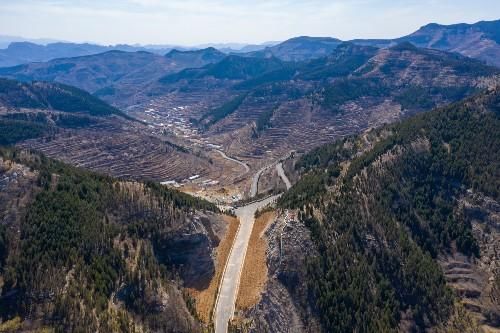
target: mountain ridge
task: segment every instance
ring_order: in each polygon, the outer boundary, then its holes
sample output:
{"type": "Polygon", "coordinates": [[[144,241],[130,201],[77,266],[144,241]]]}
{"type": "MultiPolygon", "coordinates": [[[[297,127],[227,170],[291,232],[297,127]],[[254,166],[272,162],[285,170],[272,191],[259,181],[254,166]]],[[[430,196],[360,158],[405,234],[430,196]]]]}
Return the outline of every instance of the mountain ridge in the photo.
{"type": "Polygon", "coordinates": [[[200,283],[214,274],[213,250],[217,245],[225,225],[215,205],[157,184],[120,180],[72,167],[29,151],[0,148],[0,175],[2,179],[0,195],[0,213],[3,218],[0,228],[0,275],[2,279],[0,303],[1,329],[36,330],[135,332],[138,325],[149,331],[180,332],[203,332],[204,326],[194,314],[192,300],[184,291],[183,282],[191,276],[200,283]],[[17,196],[24,198],[23,206],[12,201],[17,196]],[[187,243],[193,253],[185,250],[187,243]]]}
{"type": "Polygon", "coordinates": [[[39,82],[23,83],[12,80],[4,79],[0,79],[0,105],[4,107],[19,108],[33,108],[62,111],[70,113],[75,112],[82,113],[86,113],[93,116],[103,116],[116,115],[126,117],[122,112],[84,91],[77,88],[57,83],[39,82]]]}
{"type": "Polygon", "coordinates": [[[62,42],[50,43],[46,45],[41,45],[26,41],[27,42],[16,42],[10,43],[6,49],[0,49],[0,67],[6,67],[35,62],[42,62],[60,58],[67,58],[92,55],[115,50],[131,52],[140,51],[145,51],[157,54],[164,54],[171,49],[157,49],[133,46],[126,45],[104,46],[95,44],[85,43],[80,44],[76,43],[62,42]]]}
{"type": "Polygon", "coordinates": [[[320,147],[302,156],[291,166],[302,176],[292,189],[279,199],[278,206],[292,219],[278,218],[271,226],[267,236],[271,241],[266,253],[270,269],[267,286],[259,303],[244,312],[243,321],[250,318],[255,321],[251,332],[268,331],[278,333],[297,327],[321,326],[318,331],[352,331],[367,332],[447,330],[480,330],[479,326],[497,327],[500,309],[496,301],[500,295],[500,280],[490,268],[500,261],[494,250],[495,243],[499,236],[497,227],[490,228],[500,221],[496,213],[499,206],[500,180],[496,171],[499,167],[500,145],[497,128],[500,120],[500,90],[498,85],[465,100],[412,117],[401,122],[376,129],[320,147]],[[300,320],[296,322],[281,321],[278,326],[272,324],[286,314],[300,320]]]}
{"type": "Polygon", "coordinates": [[[500,20],[494,21],[482,21],[471,24],[462,23],[449,25],[444,25],[433,23],[422,26],[420,29],[409,35],[393,39],[365,40],[354,40],[351,42],[367,45],[371,45],[379,47],[389,47],[393,44],[408,41],[419,47],[426,48],[432,48],[457,53],[484,61],[489,64],[500,67],[500,27],[500,20]]]}
{"type": "Polygon", "coordinates": [[[342,41],[338,39],[330,37],[319,37],[301,36],[292,38],[271,47],[267,47],[263,50],[258,51],[247,54],[248,56],[269,58],[270,57],[275,57],[285,61],[301,61],[308,60],[325,56],[335,49],[342,41]]]}
{"type": "Polygon", "coordinates": [[[112,90],[114,85],[121,84],[125,85],[126,90],[138,84],[145,84],[150,81],[154,81],[166,74],[179,71],[187,67],[205,65],[221,59],[223,54],[218,51],[206,49],[197,51],[179,51],[170,53],[168,57],[144,51],[130,52],[119,50],[113,50],[102,53],[69,58],[63,58],[55,59],[45,63],[33,63],[20,65],[12,67],[0,68],[0,75],[6,77],[23,81],[55,81],[84,89],[105,98],[112,90]]]}

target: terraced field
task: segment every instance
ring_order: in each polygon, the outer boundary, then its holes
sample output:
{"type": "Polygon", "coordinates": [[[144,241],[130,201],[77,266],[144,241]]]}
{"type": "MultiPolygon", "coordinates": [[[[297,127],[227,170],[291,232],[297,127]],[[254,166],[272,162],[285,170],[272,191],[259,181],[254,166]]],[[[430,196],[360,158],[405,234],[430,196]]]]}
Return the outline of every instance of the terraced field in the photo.
{"type": "Polygon", "coordinates": [[[340,113],[334,114],[313,104],[310,99],[303,99],[283,103],[274,111],[270,122],[270,126],[256,135],[254,129],[254,124],[259,115],[268,110],[271,106],[254,108],[249,106],[241,107],[232,115],[224,120],[217,128],[209,132],[212,141],[226,148],[229,155],[239,157],[257,168],[265,165],[268,161],[278,159],[291,150],[306,151],[339,138],[359,133],[369,128],[396,121],[403,115],[399,106],[389,101],[381,100],[365,101],[370,107],[356,103],[352,103],[345,107],[340,113]],[[227,126],[227,131],[220,133],[225,123],[232,124],[227,126]],[[244,118],[254,119],[245,123],[244,118]]]}
{"type": "Polygon", "coordinates": [[[212,169],[208,160],[180,151],[166,142],[153,136],[143,134],[146,129],[141,126],[134,128],[126,127],[130,124],[111,122],[106,122],[88,128],[71,131],[63,131],[50,139],[44,138],[25,141],[19,146],[38,150],[50,157],[58,158],[73,165],[109,174],[117,177],[146,179],[158,181],[175,180],[180,181],[193,175],[208,176],[212,169]]]}

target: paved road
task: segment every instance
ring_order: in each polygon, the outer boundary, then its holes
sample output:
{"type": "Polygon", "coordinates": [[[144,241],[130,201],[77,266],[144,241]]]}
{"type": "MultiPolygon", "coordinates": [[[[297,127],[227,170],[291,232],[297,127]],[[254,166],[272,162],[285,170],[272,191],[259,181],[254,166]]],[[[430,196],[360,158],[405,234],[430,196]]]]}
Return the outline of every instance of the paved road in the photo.
{"type": "Polygon", "coordinates": [[[268,165],[258,170],[253,177],[252,180],[251,188],[250,193],[250,197],[254,197],[257,195],[258,189],[258,184],[261,174],[266,170],[274,165],[274,163],[270,165],[268,165]]]}
{"type": "Polygon", "coordinates": [[[250,197],[254,197],[257,195],[258,189],[258,184],[261,174],[266,170],[276,165],[276,167],[287,188],[288,190],[291,186],[291,184],[289,180],[286,176],[282,167],[282,162],[284,160],[290,157],[295,151],[292,150],[284,157],[279,161],[273,163],[263,167],[255,173],[252,179],[252,181],[250,193],[250,197]],[[280,165],[281,172],[278,168],[278,164],[280,165]]]}
{"type": "Polygon", "coordinates": [[[236,298],[238,293],[239,284],[241,272],[251,233],[255,220],[254,215],[256,210],[265,206],[279,197],[278,195],[241,207],[236,210],[236,214],[240,221],[240,226],[234,241],[232,250],[228,259],[222,279],[216,304],[214,321],[215,325],[215,333],[226,333],[228,321],[232,318],[234,314],[236,298]]]}
{"type": "Polygon", "coordinates": [[[290,181],[286,175],[284,170],[282,162],[276,164],[276,169],[279,175],[285,184],[287,190],[291,188],[292,185],[290,181]]]}
{"type": "Polygon", "coordinates": [[[216,150],[223,158],[234,162],[239,164],[245,168],[245,172],[242,174],[245,174],[249,172],[250,171],[250,167],[245,163],[238,160],[230,157],[226,155],[223,151],[219,150],[216,150]]]}

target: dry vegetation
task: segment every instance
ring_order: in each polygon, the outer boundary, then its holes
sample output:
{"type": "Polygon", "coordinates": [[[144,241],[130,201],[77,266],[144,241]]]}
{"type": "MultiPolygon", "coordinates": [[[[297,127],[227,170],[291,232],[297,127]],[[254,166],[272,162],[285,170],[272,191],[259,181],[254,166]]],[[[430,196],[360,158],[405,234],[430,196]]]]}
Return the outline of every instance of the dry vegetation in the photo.
{"type": "Polygon", "coordinates": [[[477,322],[474,318],[464,307],[462,303],[456,303],[454,307],[453,311],[448,321],[436,329],[434,333],[479,333],[496,332],[494,331],[490,331],[480,328],[477,322]]]}
{"type": "Polygon", "coordinates": [[[42,138],[25,141],[19,144],[20,147],[34,149],[43,153],[49,157],[55,158],[76,166],[121,178],[145,179],[159,181],[174,179],[180,180],[196,174],[204,176],[208,175],[212,168],[207,160],[179,150],[158,138],[145,133],[145,129],[140,124],[121,123],[118,119],[114,121],[102,120],[100,124],[70,131],[62,131],[49,140],[42,138]]]}
{"type": "Polygon", "coordinates": [[[238,229],[239,223],[238,219],[228,216],[224,216],[224,218],[227,223],[227,227],[224,236],[216,250],[216,268],[215,273],[207,289],[202,290],[190,289],[189,291],[196,301],[196,309],[199,317],[203,322],[208,323],[211,321],[211,317],[215,302],[220,281],[224,270],[225,264],[229,255],[232,245],[238,229]]]}
{"type": "Polygon", "coordinates": [[[267,270],[266,257],[267,241],[264,233],[268,226],[275,219],[275,211],[271,212],[266,212],[256,219],[252,232],[248,247],[240,282],[239,291],[236,303],[236,309],[247,309],[258,303],[262,291],[267,281],[267,270]]]}

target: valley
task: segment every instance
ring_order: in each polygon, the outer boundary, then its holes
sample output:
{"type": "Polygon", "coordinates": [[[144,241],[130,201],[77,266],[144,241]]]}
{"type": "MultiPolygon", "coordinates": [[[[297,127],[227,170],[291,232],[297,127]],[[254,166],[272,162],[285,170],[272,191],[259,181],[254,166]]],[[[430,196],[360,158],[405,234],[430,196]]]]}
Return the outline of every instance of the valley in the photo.
{"type": "Polygon", "coordinates": [[[108,47],[53,45],[38,48],[37,62],[28,62],[20,44],[20,56],[7,49],[5,62],[17,65],[0,69],[0,332],[198,332],[202,333],[429,332],[497,332],[500,326],[500,141],[500,67],[497,61],[499,21],[469,25],[428,25],[411,35],[389,40],[343,40],[327,37],[296,37],[282,42],[235,52],[211,47],[192,49],[108,47]],[[67,56],[51,57],[61,47],[67,56]]]}

